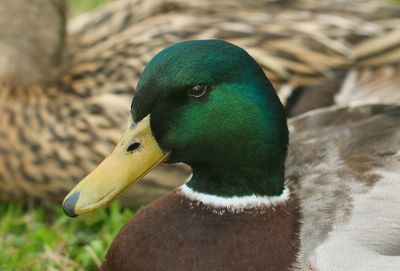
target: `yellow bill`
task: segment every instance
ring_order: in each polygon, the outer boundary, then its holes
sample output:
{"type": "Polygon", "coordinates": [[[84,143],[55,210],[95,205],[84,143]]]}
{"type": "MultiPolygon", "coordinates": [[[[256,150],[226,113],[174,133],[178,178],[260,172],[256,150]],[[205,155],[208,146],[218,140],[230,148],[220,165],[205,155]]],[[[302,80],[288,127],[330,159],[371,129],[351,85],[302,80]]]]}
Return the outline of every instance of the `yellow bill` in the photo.
{"type": "Polygon", "coordinates": [[[67,215],[73,217],[96,210],[109,204],[130,187],[140,181],[149,171],[168,157],[168,153],[161,150],[153,136],[150,126],[150,114],[135,125],[130,116],[126,130],[120,141],[111,154],[101,162],[99,166],[74,187],[64,200],[63,205],[63,209],[67,215]]]}

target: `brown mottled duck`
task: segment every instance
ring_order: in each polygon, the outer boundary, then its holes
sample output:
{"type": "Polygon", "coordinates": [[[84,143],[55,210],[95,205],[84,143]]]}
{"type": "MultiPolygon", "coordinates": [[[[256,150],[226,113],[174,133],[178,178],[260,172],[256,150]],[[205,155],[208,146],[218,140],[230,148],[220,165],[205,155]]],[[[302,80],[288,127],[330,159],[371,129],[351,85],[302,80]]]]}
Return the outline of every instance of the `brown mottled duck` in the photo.
{"type": "MultiPolygon", "coordinates": [[[[49,202],[61,199],[70,188],[107,155],[121,135],[121,117],[125,116],[137,80],[144,66],[156,52],[172,43],[186,39],[221,38],[242,46],[255,58],[272,81],[290,116],[332,103],[345,104],[352,100],[353,91],[360,83],[366,90],[365,95],[392,102],[388,95],[371,95],[371,84],[385,84],[385,89],[392,92],[398,86],[399,56],[399,9],[386,3],[376,1],[360,2],[356,1],[343,6],[333,1],[321,1],[317,4],[304,1],[285,1],[274,3],[267,1],[255,1],[250,5],[243,1],[185,1],[179,0],[157,1],[118,1],[105,6],[97,11],[77,17],[67,25],[66,2],[45,0],[19,1],[5,0],[0,5],[0,85],[0,201],[38,201],[49,202]],[[343,93],[334,97],[344,81],[343,93]]],[[[154,171],[133,191],[135,203],[147,202],[169,190],[185,179],[188,173],[187,169],[163,166],[154,171]]],[[[369,101],[361,95],[360,102],[369,101]]]]}

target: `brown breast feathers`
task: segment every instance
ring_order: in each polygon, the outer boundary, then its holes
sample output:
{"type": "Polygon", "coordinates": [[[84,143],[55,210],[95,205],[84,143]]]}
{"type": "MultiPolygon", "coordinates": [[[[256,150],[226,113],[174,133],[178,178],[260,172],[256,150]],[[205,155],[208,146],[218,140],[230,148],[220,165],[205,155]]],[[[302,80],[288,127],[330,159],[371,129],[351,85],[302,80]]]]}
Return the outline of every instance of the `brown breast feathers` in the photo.
{"type": "Polygon", "coordinates": [[[298,200],[293,197],[286,202],[270,208],[250,210],[237,213],[226,211],[219,215],[212,207],[188,199],[178,191],[174,191],[149,205],[136,214],[120,232],[109,249],[101,270],[116,271],[133,270],[137,271],[146,270],[202,271],[223,270],[262,270],[279,271],[290,270],[296,260],[300,244],[298,233],[300,216],[298,200]]]}

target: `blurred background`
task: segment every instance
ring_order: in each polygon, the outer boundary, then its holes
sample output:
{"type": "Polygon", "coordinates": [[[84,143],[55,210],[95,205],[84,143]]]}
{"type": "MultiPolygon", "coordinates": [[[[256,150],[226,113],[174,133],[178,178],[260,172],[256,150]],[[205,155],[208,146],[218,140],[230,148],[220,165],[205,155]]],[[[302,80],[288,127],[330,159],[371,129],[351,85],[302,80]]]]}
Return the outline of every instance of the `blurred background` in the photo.
{"type": "Polygon", "coordinates": [[[165,165],[157,168],[118,202],[106,209],[83,217],[72,219],[65,216],[61,209],[61,201],[71,188],[97,165],[112,149],[121,134],[140,73],[154,54],[173,43],[183,40],[215,38],[227,40],[244,48],[256,59],[271,81],[285,107],[289,118],[327,106],[348,106],[372,103],[400,103],[400,0],[357,0],[353,1],[333,0],[223,0],[219,1],[205,0],[194,1],[172,0],[1,0],[0,5],[0,270],[97,270],[113,237],[137,209],[185,181],[191,170],[184,165],[165,165]]]}

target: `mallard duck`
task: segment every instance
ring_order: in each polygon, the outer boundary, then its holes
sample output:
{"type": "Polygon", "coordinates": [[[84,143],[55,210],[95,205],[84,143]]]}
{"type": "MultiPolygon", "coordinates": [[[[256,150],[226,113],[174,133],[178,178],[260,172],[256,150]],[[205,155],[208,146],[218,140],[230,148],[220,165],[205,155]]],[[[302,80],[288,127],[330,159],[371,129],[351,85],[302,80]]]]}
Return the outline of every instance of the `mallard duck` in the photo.
{"type": "MultiPolygon", "coordinates": [[[[288,115],[295,115],[313,108],[333,104],[332,93],[336,93],[351,66],[356,71],[386,68],[392,63],[398,63],[398,46],[390,33],[397,33],[399,9],[388,4],[376,2],[351,2],[344,7],[333,1],[322,1],[312,4],[295,1],[272,3],[265,1],[217,1],[187,1],[179,0],[157,1],[118,1],[90,14],[83,15],[71,21],[66,29],[66,3],[62,0],[15,1],[7,0],[0,5],[0,107],[0,184],[0,200],[57,202],[88,172],[94,168],[111,150],[120,137],[121,125],[120,120],[124,115],[140,73],[153,54],[172,43],[185,39],[222,38],[241,45],[253,55],[268,75],[288,110],[288,115]],[[353,48],[375,37],[380,37],[381,43],[370,52],[364,49],[354,58],[352,54],[353,48]],[[359,60],[380,59],[380,61],[357,64],[359,60]]],[[[162,167],[152,171],[133,191],[127,202],[138,204],[147,202],[182,183],[191,172],[185,167],[162,167]]],[[[346,93],[357,87],[357,82],[348,86],[346,93]]],[[[341,99],[344,105],[350,98],[341,99]]]]}
{"type": "Polygon", "coordinates": [[[350,270],[396,270],[400,265],[399,247],[400,205],[400,156],[400,106],[369,105],[353,108],[332,108],[316,110],[293,119],[289,123],[291,135],[287,164],[288,128],[284,109],[273,87],[256,61],[244,50],[230,43],[219,40],[198,40],[177,43],[158,53],[149,63],[141,75],[131,107],[126,130],[113,152],[66,196],[63,205],[65,213],[72,217],[93,211],[108,204],[131,186],[135,184],[156,165],[164,161],[169,163],[184,162],[191,166],[193,173],[186,183],[142,209],[124,226],[111,245],[101,270],[350,270]]]}

